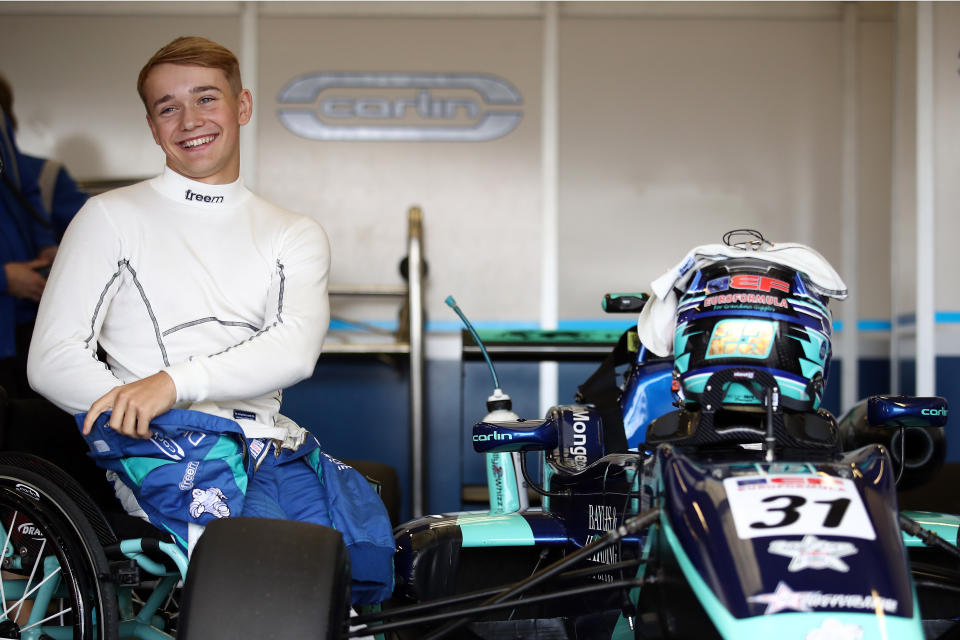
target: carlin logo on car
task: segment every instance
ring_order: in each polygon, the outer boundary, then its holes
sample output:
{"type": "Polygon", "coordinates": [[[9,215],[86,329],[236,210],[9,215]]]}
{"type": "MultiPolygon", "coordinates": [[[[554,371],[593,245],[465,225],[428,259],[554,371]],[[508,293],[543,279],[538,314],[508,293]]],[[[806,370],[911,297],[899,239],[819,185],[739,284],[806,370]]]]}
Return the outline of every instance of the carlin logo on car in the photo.
{"type": "Polygon", "coordinates": [[[40,494],[33,488],[27,485],[18,482],[15,486],[15,490],[30,497],[31,498],[36,501],[40,501],[40,494]]]}
{"type": "Polygon", "coordinates": [[[490,441],[513,440],[513,434],[494,431],[489,434],[476,434],[472,436],[473,441],[478,442],[490,441]]]}
{"type": "Polygon", "coordinates": [[[841,558],[856,554],[859,550],[853,543],[825,540],[807,534],[801,541],[791,540],[773,540],[768,547],[768,553],[792,558],[787,568],[789,572],[796,572],[808,569],[829,569],[844,573],[849,572],[849,567],[841,558]]]}
{"type": "Polygon", "coordinates": [[[524,113],[516,108],[523,103],[518,90],[504,79],[488,74],[442,73],[339,73],[323,72],[298,77],[282,88],[277,99],[281,106],[276,113],[282,124],[297,136],[320,141],[467,142],[489,141],[505,136],[518,126],[524,113]]]}
{"type": "Polygon", "coordinates": [[[868,610],[872,611],[881,609],[887,613],[892,614],[897,611],[898,604],[896,600],[873,595],[845,594],[831,594],[818,591],[793,591],[786,583],[781,581],[772,593],[760,594],[749,598],[750,602],[768,605],[762,614],[767,615],[775,614],[784,611],[810,612],[819,609],[839,609],[868,610]]]}

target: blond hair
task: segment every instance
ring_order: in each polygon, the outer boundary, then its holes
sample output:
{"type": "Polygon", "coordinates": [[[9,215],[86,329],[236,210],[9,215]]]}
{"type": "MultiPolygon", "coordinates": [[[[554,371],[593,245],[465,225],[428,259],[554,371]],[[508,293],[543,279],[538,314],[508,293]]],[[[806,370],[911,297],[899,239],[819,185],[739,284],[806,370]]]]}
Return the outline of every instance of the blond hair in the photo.
{"type": "Polygon", "coordinates": [[[137,90],[144,104],[148,108],[145,92],[145,81],[154,67],[164,64],[191,65],[219,69],[224,73],[234,97],[238,95],[242,89],[241,77],[237,58],[230,50],[217,43],[203,37],[189,36],[175,39],[156,52],[140,71],[137,84],[137,90]]]}

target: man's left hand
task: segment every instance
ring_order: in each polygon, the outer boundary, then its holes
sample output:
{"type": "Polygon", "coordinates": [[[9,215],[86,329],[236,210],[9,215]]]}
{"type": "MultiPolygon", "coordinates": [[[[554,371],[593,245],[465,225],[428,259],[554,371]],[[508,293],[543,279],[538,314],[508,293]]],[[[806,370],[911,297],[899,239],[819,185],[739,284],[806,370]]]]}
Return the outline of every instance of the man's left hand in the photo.
{"type": "Polygon", "coordinates": [[[86,415],[82,431],[84,435],[89,434],[97,417],[105,411],[113,409],[108,426],[119,433],[136,438],[150,438],[153,434],[149,427],[151,419],[171,409],[176,401],[176,387],[171,377],[162,371],[135,382],[116,387],[93,403],[86,415]]]}

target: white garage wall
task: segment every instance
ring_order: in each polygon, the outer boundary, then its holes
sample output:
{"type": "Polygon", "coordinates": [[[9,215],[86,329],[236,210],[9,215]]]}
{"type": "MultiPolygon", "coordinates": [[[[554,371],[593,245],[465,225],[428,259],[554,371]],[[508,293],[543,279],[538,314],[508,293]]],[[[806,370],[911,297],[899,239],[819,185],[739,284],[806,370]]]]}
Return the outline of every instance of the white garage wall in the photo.
{"type": "Polygon", "coordinates": [[[806,242],[818,247],[839,267],[840,38],[837,21],[635,19],[566,20],[562,31],[561,162],[561,255],[571,259],[561,261],[561,282],[567,283],[561,302],[562,315],[596,316],[602,288],[629,290],[641,287],[680,260],[689,246],[719,241],[724,231],[740,227],[758,228],[773,240],[806,242]],[[619,268],[611,272],[609,256],[619,256],[619,268]]]}
{"type": "MultiPolygon", "coordinates": [[[[214,7],[197,7],[205,12],[179,15],[108,14],[69,14],[71,3],[63,3],[66,15],[55,13],[58,3],[0,3],[0,69],[15,91],[14,109],[19,121],[18,142],[25,151],[63,161],[77,179],[129,178],[156,175],[164,160],[145,123],[143,107],[135,87],[140,68],[158,48],[176,36],[202,33],[234,49],[239,45],[239,18],[232,14],[207,15],[214,7]]],[[[117,3],[120,12],[125,3],[117,3]]]]}
{"type": "Polygon", "coordinates": [[[936,310],[941,311],[960,310],[960,287],[954,285],[960,264],[956,246],[960,235],[960,134],[960,31],[960,3],[949,2],[933,4],[934,44],[934,131],[935,145],[934,166],[936,226],[936,273],[942,284],[936,291],[936,310]]]}
{"type": "Polygon", "coordinates": [[[858,60],[859,71],[858,94],[858,120],[859,128],[857,156],[859,171],[857,178],[857,192],[859,219],[858,259],[859,283],[861,290],[859,301],[859,317],[866,320],[889,319],[891,301],[889,288],[891,228],[890,221],[893,106],[894,23],[886,21],[867,21],[860,24],[858,60]]]}
{"type": "MultiPolygon", "coordinates": [[[[536,3],[259,3],[258,188],[267,198],[321,219],[333,239],[335,283],[393,283],[404,248],[406,207],[416,203],[424,208],[429,262],[428,318],[453,327],[442,299],[452,292],[477,321],[536,324],[539,316],[540,128],[542,6],[536,3]],[[317,142],[295,137],[278,123],[276,95],[296,75],[322,71],[491,73],[514,84],[523,97],[521,125],[502,139],[479,143],[317,142]]],[[[841,3],[572,3],[559,4],[560,322],[600,319],[599,297],[605,290],[637,290],[696,243],[716,241],[724,230],[740,225],[761,227],[772,239],[808,241],[840,266],[842,76],[841,3]]],[[[147,132],[133,86],[139,66],[159,46],[178,34],[201,33],[240,51],[240,3],[13,3],[0,3],[0,68],[15,85],[23,148],[61,159],[80,178],[122,178],[155,174],[161,159],[147,132]]],[[[887,318],[891,126],[892,8],[879,3],[860,3],[859,57],[860,269],[870,294],[860,296],[860,318],[887,318]]],[[[382,308],[362,310],[365,317],[390,320],[393,312],[382,308]]]]}
{"type": "MultiPolygon", "coordinates": [[[[416,203],[424,209],[426,254],[431,267],[427,288],[428,316],[434,320],[456,320],[442,302],[450,293],[479,320],[536,321],[538,314],[539,280],[538,234],[539,200],[540,21],[533,19],[400,19],[317,17],[266,17],[261,20],[260,125],[261,129],[260,190],[269,199],[319,218],[330,235],[334,253],[332,280],[356,284],[400,282],[396,264],[405,252],[407,207],[416,203]],[[334,142],[310,140],[292,134],[278,121],[276,96],[289,80],[314,72],[391,73],[485,73],[508,81],[521,93],[523,118],[518,127],[502,138],[483,142],[334,142]]],[[[323,93],[348,97],[374,96],[389,100],[414,98],[413,89],[395,91],[350,89],[323,93]]],[[[470,97],[469,92],[430,90],[431,97],[470,97]]],[[[389,125],[381,119],[350,119],[349,124],[389,125]]],[[[437,124],[414,116],[411,109],[405,123],[437,124]]]]}
{"type": "Polygon", "coordinates": [[[953,377],[937,381],[934,368],[954,365],[946,360],[936,363],[933,356],[955,356],[960,353],[960,290],[955,285],[959,259],[954,244],[960,228],[957,213],[957,204],[960,191],[956,178],[960,165],[956,133],[960,128],[960,85],[957,30],[960,25],[960,5],[954,2],[924,4],[900,3],[895,35],[897,62],[895,69],[895,132],[892,157],[894,210],[891,250],[895,265],[893,272],[893,313],[899,323],[893,353],[898,360],[917,360],[919,392],[926,393],[952,391],[953,377]],[[918,211],[922,205],[932,207],[932,233],[918,239],[918,211]],[[918,42],[918,7],[930,9],[931,17],[929,40],[918,42]],[[933,254],[932,275],[918,278],[920,259],[928,259],[930,250],[933,254]],[[918,293],[931,299],[926,314],[918,312],[918,293]],[[929,134],[929,150],[919,144],[921,131],[929,134]],[[918,58],[918,49],[929,47],[932,59],[918,58]],[[929,195],[918,187],[918,180],[933,190],[929,195]],[[930,306],[935,316],[929,317],[930,306]]]}

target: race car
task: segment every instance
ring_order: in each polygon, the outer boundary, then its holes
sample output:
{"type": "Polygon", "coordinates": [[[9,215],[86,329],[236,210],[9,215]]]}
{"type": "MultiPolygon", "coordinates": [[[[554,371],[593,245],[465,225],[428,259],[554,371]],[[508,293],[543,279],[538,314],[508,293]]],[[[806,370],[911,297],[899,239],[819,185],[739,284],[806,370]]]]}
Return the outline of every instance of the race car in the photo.
{"type": "MultiPolygon", "coordinates": [[[[4,539],[1,638],[242,638],[246,637],[537,638],[913,639],[953,637],[960,617],[960,553],[956,545],[960,516],[899,511],[897,487],[927,481],[944,461],[947,402],[941,397],[873,396],[837,420],[820,406],[830,363],[830,318],[822,286],[797,267],[748,254],[692,262],[676,287],[672,356],[655,356],[628,330],[618,357],[627,370],[612,407],[589,400],[595,390],[585,385],[583,403],[554,407],[544,419],[480,420],[470,433],[476,452],[489,457],[491,495],[531,490],[541,498],[539,508],[497,495],[490,510],[426,516],[397,527],[394,595],[379,606],[349,613],[349,558],[336,531],[309,524],[231,517],[210,524],[188,562],[178,547],[151,536],[121,539],[80,488],[41,460],[0,454],[0,534],[4,539]]],[[[630,296],[631,310],[651,304],[645,296],[630,296]]]]}

